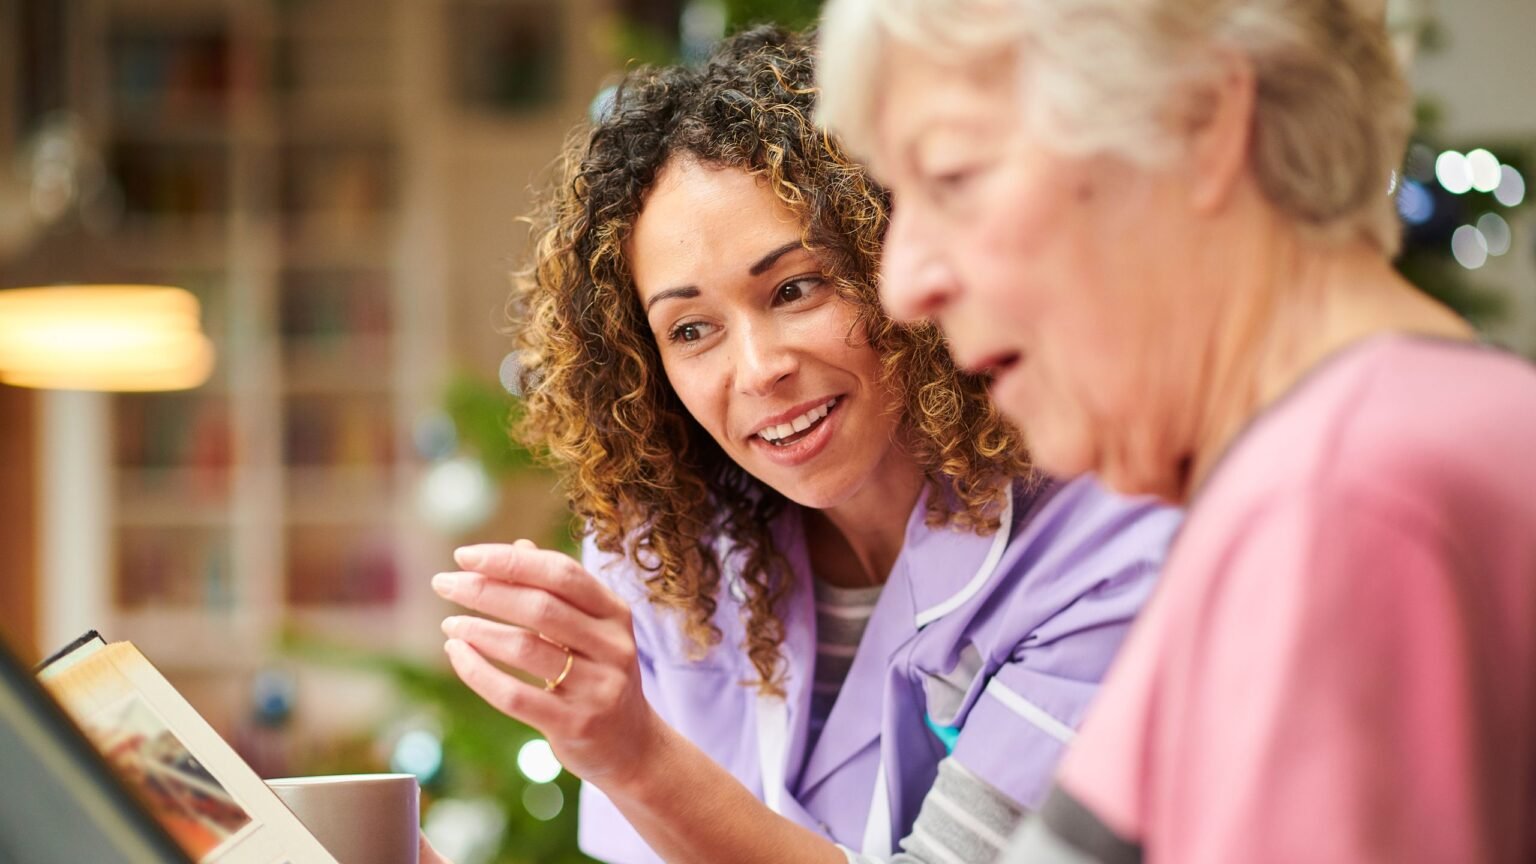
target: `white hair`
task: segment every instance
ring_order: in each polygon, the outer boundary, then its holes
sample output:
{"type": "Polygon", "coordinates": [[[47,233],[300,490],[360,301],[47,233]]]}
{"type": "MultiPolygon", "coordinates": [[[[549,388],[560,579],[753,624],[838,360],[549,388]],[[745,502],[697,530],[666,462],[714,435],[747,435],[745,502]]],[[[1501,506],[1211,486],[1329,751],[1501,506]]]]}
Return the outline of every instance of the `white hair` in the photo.
{"type": "Polygon", "coordinates": [[[1363,0],[829,0],[820,27],[820,120],[837,131],[854,152],[870,153],[882,93],[882,59],[890,40],[910,45],[938,61],[966,69],[1007,57],[1028,90],[1019,107],[1021,120],[1061,152],[1080,155],[1108,153],[1148,165],[1178,157],[1180,144],[1174,119],[1195,112],[1216,81],[1219,51],[1235,52],[1248,59],[1256,78],[1256,96],[1251,161],[1256,178],[1270,203],[1302,225],[1330,237],[1362,238],[1390,256],[1399,246],[1401,230],[1391,195],[1393,172],[1400,164],[1411,127],[1411,94],[1394,57],[1384,25],[1363,0]]]}

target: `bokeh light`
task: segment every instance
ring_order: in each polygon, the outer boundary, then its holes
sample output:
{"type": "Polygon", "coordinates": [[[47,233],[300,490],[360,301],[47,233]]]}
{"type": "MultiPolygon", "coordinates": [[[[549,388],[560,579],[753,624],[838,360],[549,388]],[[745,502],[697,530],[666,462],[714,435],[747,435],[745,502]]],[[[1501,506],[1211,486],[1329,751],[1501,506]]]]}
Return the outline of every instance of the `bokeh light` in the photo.
{"type": "Polygon", "coordinates": [[[516,761],[519,769],[527,779],[537,784],[548,784],[560,775],[562,768],[547,740],[536,738],[525,743],[519,750],[516,761]]]}
{"type": "Polygon", "coordinates": [[[1486,239],[1478,229],[1469,225],[1464,225],[1457,228],[1452,237],[1452,248],[1453,256],[1460,265],[1469,270],[1479,269],[1486,263],[1488,256],[1488,245],[1486,239]]]}
{"type": "Polygon", "coordinates": [[[1523,202],[1526,194],[1526,184],[1524,178],[1517,169],[1508,165],[1502,165],[1500,181],[1494,192],[1494,196],[1499,203],[1511,208],[1520,206],[1523,202]]]}
{"type": "Polygon", "coordinates": [[[1460,195],[1469,192],[1472,187],[1471,170],[1466,156],[1456,151],[1445,151],[1437,158],[1435,166],[1435,175],[1442,187],[1453,194],[1460,195]]]}
{"type": "Polygon", "coordinates": [[[1409,179],[1404,181],[1397,196],[1397,208],[1404,221],[1411,225],[1423,225],[1433,218],[1435,211],[1435,205],[1432,194],[1425,186],[1417,181],[1409,179]]]}
{"type": "Polygon", "coordinates": [[[1501,173],[1501,163],[1489,150],[1478,148],[1465,155],[1472,188],[1484,193],[1493,192],[1499,184],[1501,173]]]}
{"type": "Polygon", "coordinates": [[[525,787],[522,796],[522,803],[529,814],[541,821],[549,821],[555,818],[561,813],[564,803],[564,795],[561,789],[552,783],[536,783],[525,787]]]}
{"type": "Polygon", "coordinates": [[[1480,217],[1476,224],[1477,229],[1485,239],[1489,256],[1500,256],[1505,254],[1510,250],[1512,243],[1512,231],[1507,221],[1498,214],[1490,212],[1480,217]]]}
{"type": "Polygon", "coordinates": [[[505,833],[508,815],[499,801],[489,798],[458,799],[444,798],[432,801],[425,814],[421,830],[444,859],[461,864],[488,864],[492,861],[505,833]]]}
{"type": "Polygon", "coordinates": [[[1404,174],[1411,179],[1424,183],[1432,182],[1435,178],[1435,169],[1436,155],[1432,148],[1422,143],[1414,143],[1409,149],[1404,164],[1404,174]]]}
{"type": "Polygon", "coordinates": [[[421,783],[428,783],[435,777],[442,767],[443,751],[441,739],[433,732],[418,729],[407,732],[398,739],[390,759],[391,770],[398,773],[408,773],[416,776],[421,783]]]}
{"type": "Polygon", "coordinates": [[[522,397],[521,386],[522,364],[516,352],[510,352],[504,356],[498,368],[498,377],[502,387],[510,394],[517,397],[522,397]]]}
{"type": "Polygon", "coordinates": [[[484,522],[494,511],[499,502],[500,491],[479,460],[465,456],[442,460],[431,466],[422,477],[417,504],[420,515],[433,526],[449,534],[459,533],[473,528],[484,522]]]}

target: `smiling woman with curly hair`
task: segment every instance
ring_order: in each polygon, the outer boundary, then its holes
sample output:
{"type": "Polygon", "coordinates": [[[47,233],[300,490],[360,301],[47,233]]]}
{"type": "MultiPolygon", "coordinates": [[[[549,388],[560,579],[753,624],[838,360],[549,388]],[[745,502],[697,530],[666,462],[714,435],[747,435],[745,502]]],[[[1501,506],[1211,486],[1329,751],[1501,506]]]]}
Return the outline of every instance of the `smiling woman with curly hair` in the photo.
{"type": "Polygon", "coordinates": [[[1062,485],[1033,474],[1021,436],[991,406],[986,380],[959,372],[934,327],[896,324],[879,309],[876,280],[891,201],[814,121],[813,56],[807,39],[764,28],[733,36],[699,67],[634,70],[595,123],[568,146],[559,183],[536,221],[534,260],[512,297],[527,414],[518,433],[562,471],[571,507],[589,528],[583,565],[528,543],[460,549],[460,571],[434,580],[443,595],[481,614],[445,621],[455,671],[494,706],[544,732],[564,765],[583,778],[582,847],[604,860],[846,861],[845,854],[887,859],[901,841],[905,860],[984,855],[1038,797],[1135,611],[1144,599],[1177,516],[1171,511],[1113,498],[1085,479],[1062,485]],[[502,671],[497,662],[544,680],[543,689],[502,671]]]}

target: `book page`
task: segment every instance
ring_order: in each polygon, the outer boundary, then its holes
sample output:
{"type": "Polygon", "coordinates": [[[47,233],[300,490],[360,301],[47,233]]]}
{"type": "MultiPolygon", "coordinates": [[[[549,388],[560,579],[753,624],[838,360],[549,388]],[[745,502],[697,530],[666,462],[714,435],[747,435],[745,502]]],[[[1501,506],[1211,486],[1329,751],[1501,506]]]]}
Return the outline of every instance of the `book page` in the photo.
{"type": "Polygon", "coordinates": [[[268,864],[287,858],[295,864],[336,864],[332,858],[264,783],[130,643],[112,643],[44,682],[91,739],[189,854],[205,864],[268,864]]]}

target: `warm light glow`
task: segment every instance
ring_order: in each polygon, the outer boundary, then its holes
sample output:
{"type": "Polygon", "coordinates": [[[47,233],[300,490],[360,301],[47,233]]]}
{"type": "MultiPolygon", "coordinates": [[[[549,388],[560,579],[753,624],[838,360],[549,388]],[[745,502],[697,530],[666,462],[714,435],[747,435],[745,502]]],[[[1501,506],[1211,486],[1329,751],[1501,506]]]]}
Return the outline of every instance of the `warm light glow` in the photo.
{"type": "Polygon", "coordinates": [[[186,290],[160,286],[101,285],[0,290],[0,382],[17,386],[53,389],[117,391],[185,390],[203,384],[213,371],[214,346],[200,330],[198,301],[186,290]]]}

